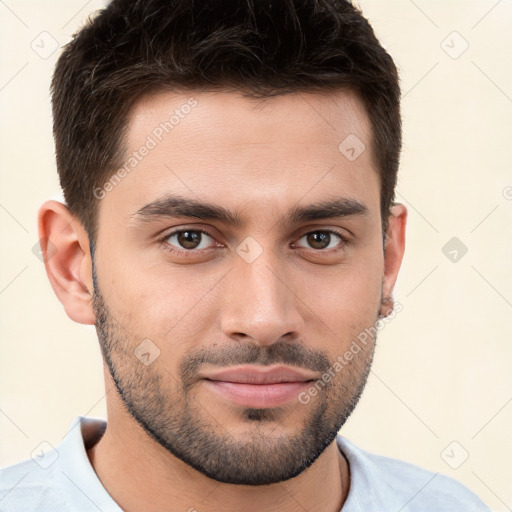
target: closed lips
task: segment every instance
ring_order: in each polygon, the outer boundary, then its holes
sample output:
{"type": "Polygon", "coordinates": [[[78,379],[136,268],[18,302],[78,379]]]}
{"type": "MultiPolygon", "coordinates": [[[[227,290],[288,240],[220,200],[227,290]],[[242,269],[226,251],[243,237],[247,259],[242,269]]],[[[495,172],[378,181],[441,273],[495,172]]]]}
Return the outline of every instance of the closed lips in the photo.
{"type": "Polygon", "coordinates": [[[264,367],[259,368],[246,366],[242,367],[228,369],[210,373],[203,376],[204,379],[215,381],[219,381],[248,384],[263,385],[294,382],[305,382],[315,380],[316,376],[311,372],[304,370],[295,369],[290,367],[274,367],[269,369],[264,367]]]}

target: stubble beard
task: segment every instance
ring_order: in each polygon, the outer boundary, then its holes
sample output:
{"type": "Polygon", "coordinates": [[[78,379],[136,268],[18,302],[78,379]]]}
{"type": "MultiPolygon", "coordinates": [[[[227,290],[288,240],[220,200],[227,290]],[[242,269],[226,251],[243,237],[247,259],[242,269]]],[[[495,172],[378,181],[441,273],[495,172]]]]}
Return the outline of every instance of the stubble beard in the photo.
{"type": "Polygon", "coordinates": [[[222,425],[194,396],[196,370],[203,362],[222,363],[223,367],[232,364],[270,364],[281,363],[305,367],[325,374],[332,365],[325,353],[309,350],[298,344],[280,341],[268,347],[259,348],[247,345],[238,345],[229,353],[220,349],[204,349],[187,356],[180,364],[179,375],[171,376],[161,360],[147,366],[136,359],[133,350],[142,340],[136,340],[112,316],[99,290],[96,286],[93,297],[97,332],[105,364],[127,411],[148,435],[173,455],[203,474],[219,482],[243,485],[267,485],[291,479],[310,467],[331,443],[358,403],[367,381],[374,355],[375,341],[366,343],[364,347],[343,370],[328,382],[309,403],[292,406],[305,408],[306,414],[301,426],[294,435],[272,434],[283,412],[282,408],[238,408],[239,416],[250,435],[234,435],[229,432],[229,425],[222,425]]]}

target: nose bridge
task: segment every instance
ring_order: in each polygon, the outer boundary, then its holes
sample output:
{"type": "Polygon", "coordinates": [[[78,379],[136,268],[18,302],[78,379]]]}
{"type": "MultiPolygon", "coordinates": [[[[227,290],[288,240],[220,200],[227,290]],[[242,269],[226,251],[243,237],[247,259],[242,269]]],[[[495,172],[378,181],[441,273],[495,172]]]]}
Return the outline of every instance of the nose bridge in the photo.
{"type": "Polygon", "coordinates": [[[250,262],[242,257],[235,258],[233,270],[229,273],[229,277],[221,321],[222,329],[227,336],[239,338],[242,336],[247,337],[251,343],[259,345],[268,345],[277,341],[285,335],[291,333],[295,335],[301,331],[302,320],[297,307],[297,301],[288,278],[289,272],[285,271],[283,265],[278,264],[274,252],[266,247],[257,258],[250,262]]]}

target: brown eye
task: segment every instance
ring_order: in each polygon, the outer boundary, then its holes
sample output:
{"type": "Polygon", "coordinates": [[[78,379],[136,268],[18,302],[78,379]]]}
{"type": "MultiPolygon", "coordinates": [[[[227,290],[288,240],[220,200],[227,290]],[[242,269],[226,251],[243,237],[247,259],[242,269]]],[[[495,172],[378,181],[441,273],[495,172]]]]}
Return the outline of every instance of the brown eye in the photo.
{"type": "Polygon", "coordinates": [[[318,230],[306,234],[300,239],[306,239],[309,248],[317,250],[322,251],[326,249],[332,249],[339,245],[343,245],[339,242],[346,242],[346,238],[339,233],[332,230],[318,230]]]}
{"type": "Polygon", "coordinates": [[[165,238],[166,242],[167,243],[182,250],[184,249],[189,250],[196,250],[208,248],[208,246],[201,245],[206,237],[211,238],[209,234],[202,230],[195,230],[188,229],[184,230],[178,230],[171,233],[165,238]],[[177,242],[177,246],[171,242],[173,239],[177,242]]]}
{"type": "Polygon", "coordinates": [[[310,246],[316,249],[325,249],[329,244],[331,238],[330,234],[323,232],[317,232],[306,235],[306,237],[308,242],[310,246]]]}

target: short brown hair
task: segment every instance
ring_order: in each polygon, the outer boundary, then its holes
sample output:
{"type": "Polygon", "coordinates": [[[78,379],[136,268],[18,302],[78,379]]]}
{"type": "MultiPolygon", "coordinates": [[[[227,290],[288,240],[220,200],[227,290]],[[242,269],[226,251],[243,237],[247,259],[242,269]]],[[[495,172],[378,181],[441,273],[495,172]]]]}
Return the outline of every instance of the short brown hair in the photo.
{"type": "Polygon", "coordinates": [[[400,90],[397,69],[392,59],[378,41],[371,26],[358,9],[347,0],[199,0],[113,0],[80,29],[65,47],[57,62],[51,85],[57,166],[61,185],[68,208],[81,221],[93,243],[96,238],[98,201],[92,190],[103,185],[121,164],[128,115],[136,100],[145,94],[162,90],[236,90],[249,97],[263,98],[292,92],[329,90],[347,88],[355,91],[364,102],[372,127],[372,144],[380,175],[383,230],[387,229],[389,209],[393,201],[401,148],[400,90]]]}

